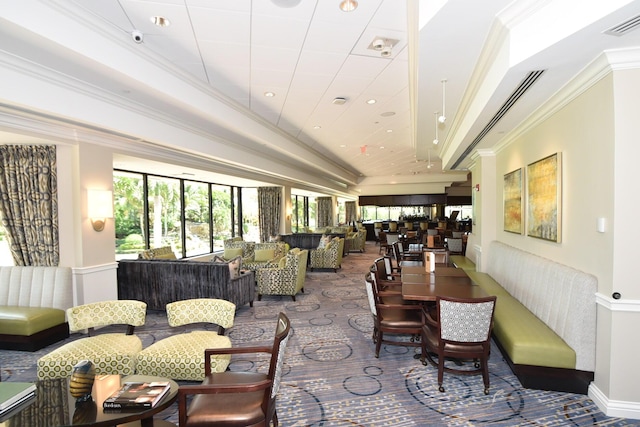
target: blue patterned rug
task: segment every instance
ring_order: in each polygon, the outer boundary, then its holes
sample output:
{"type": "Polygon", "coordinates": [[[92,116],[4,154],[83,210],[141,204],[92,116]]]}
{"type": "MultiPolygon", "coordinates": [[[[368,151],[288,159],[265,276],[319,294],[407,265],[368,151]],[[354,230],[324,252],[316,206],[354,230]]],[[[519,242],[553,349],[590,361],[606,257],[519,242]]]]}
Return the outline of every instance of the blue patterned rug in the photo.
{"type": "MultiPolygon", "coordinates": [[[[234,327],[227,331],[234,346],[269,344],[273,337],[278,312],[285,312],[292,321],[293,333],[288,345],[282,386],[278,399],[278,414],[281,426],[337,427],[360,426],[623,426],[640,425],[637,421],[606,417],[587,396],[581,395],[524,389],[512,373],[496,347],[492,349],[490,362],[491,386],[490,395],[484,395],[481,377],[445,375],[444,384],[446,392],[438,392],[435,368],[423,365],[413,357],[418,349],[414,347],[383,346],[378,360],[374,356],[374,345],[371,338],[373,324],[364,286],[364,275],[379,249],[368,242],[366,254],[352,253],[344,259],[343,268],[337,272],[308,272],[304,294],[299,294],[295,303],[288,297],[266,296],[252,308],[245,306],[238,310],[234,327]]],[[[36,359],[61,344],[57,344],[34,353],[0,351],[0,363],[3,381],[34,381],[36,359]]],[[[145,346],[172,334],[184,332],[182,328],[169,328],[164,312],[150,312],[144,327],[135,329],[145,346]]],[[[265,358],[235,358],[229,368],[234,370],[264,369],[267,362],[265,358]]],[[[173,405],[158,417],[177,424],[177,405],[173,405]]],[[[80,337],[75,333],[69,340],[80,337]]]]}

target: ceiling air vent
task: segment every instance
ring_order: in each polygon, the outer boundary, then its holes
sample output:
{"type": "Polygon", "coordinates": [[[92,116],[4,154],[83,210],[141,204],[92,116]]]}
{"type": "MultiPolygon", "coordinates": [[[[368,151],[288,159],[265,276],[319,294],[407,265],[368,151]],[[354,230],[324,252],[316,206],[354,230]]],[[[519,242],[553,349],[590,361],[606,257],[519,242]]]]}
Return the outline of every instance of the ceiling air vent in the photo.
{"type": "Polygon", "coordinates": [[[608,29],[602,32],[605,34],[616,36],[621,36],[637,28],[640,24],[640,15],[637,15],[608,29]]]}
{"type": "Polygon", "coordinates": [[[518,99],[523,96],[526,91],[541,77],[545,70],[530,71],[503,104],[497,112],[461,155],[451,168],[456,169],[462,162],[473,150],[476,146],[490,131],[505,114],[511,109],[518,99]]]}

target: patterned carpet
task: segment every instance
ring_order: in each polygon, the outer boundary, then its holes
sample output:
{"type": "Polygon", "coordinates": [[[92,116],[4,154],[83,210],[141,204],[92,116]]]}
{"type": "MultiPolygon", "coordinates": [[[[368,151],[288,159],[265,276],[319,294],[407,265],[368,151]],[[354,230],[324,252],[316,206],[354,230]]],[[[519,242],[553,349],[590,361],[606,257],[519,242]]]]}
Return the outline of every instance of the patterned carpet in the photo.
{"type": "MultiPolygon", "coordinates": [[[[337,427],[358,426],[623,426],[640,425],[637,421],[606,417],[587,396],[523,389],[502,358],[499,350],[493,347],[490,361],[491,385],[490,395],[484,395],[481,376],[462,377],[445,374],[445,394],[438,391],[435,368],[424,366],[412,356],[417,352],[415,347],[383,346],[379,359],[374,358],[374,346],[371,339],[372,322],[364,286],[364,274],[377,254],[377,247],[368,242],[366,254],[353,253],[345,258],[342,269],[337,272],[308,272],[304,294],[299,294],[295,303],[288,297],[266,296],[252,308],[245,306],[238,309],[235,326],[227,332],[234,346],[270,344],[275,329],[277,313],[284,311],[291,320],[294,331],[287,350],[283,383],[278,400],[278,413],[281,426],[337,427]]],[[[52,346],[35,353],[0,351],[3,381],[35,381],[35,360],[56,346],[52,346]]],[[[145,347],[168,335],[185,331],[180,328],[169,328],[164,312],[150,312],[144,327],[135,329],[145,347]]],[[[234,370],[264,369],[264,360],[236,358],[229,367],[234,370]]],[[[177,405],[173,405],[158,417],[177,424],[177,405]]]]}

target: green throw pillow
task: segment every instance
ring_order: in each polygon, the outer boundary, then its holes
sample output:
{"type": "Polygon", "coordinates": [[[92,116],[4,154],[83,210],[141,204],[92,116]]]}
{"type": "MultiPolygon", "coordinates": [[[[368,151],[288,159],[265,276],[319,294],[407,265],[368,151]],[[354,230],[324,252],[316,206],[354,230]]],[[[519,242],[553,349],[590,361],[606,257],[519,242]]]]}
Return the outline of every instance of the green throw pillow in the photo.
{"type": "Polygon", "coordinates": [[[256,249],[254,252],[254,261],[257,262],[264,262],[272,260],[275,256],[275,249],[256,249]]]}
{"type": "Polygon", "coordinates": [[[230,260],[238,256],[242,256],[243,254],[242,248],[225,248],[223,258],[226,260],[230,260]]]}

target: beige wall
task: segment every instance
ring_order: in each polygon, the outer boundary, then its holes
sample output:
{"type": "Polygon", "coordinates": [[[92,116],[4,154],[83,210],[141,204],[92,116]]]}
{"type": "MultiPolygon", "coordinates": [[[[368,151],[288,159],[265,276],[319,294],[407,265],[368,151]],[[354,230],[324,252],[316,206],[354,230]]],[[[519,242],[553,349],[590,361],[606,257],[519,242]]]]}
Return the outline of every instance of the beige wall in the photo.
{"type": "MultiPolygon", "coordinates": [[[[495,228],[495,239],[594,275],[598,278],[597,308],[598,312],[596,367],[595,379],[589,394],[606,414],[611,415],[640,418],[640,370],[629,369],[640,350],[640,341],[636,325],[640,324],[640,287],[636,286],[633,242],[637,241],[640,233],[632,222],[637,209],[635,161],[640,157],[637,138],[640,133],[640,121],[637,117],[637,105],[640,98],[640,70],[611,71],[564,104],[543,120],[523,126],[519,133],[495,152],[495,171],[490,171],[491,163],[479,156],[473,171],[473,185],[480,182],[479,201],[481,226],[474,227],[474,241],[480,251],[491,241],[491,233],[486,232],[487,227],[495,228]],[[543,158],[557,152],[562,154],[562,203],[561,242],[557,243],[526,236],[526,226],[522,235],[503,231],[503,175],[543,158]],[[495,174],[494,188],[483,188],[488,174],[495,174]],[[604,233],[597,232],[597,218],[605,218],[606,228],[604,233]],[[615,290],[624,297],[618,301],[610,297],[615,290]]],[[[526,193],[523,192],[525,213],[526,223],[526,193]]],[[[526,172],[523,177],[526,191],[526,172]]]]}

